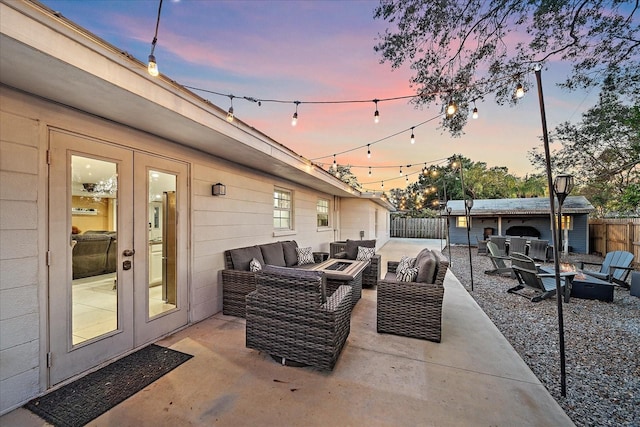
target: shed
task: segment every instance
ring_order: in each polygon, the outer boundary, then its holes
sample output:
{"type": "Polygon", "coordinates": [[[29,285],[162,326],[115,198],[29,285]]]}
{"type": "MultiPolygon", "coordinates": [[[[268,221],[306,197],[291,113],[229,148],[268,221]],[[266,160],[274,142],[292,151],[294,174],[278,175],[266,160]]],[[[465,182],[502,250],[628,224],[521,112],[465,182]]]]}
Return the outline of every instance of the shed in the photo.
{"type": "MultiPolygon", "coordinates": [[[[470,214],[471,220],[470,239],[472,245],[493,235],[518,236],[527,236],[552,241],[551,221],[549,199],[545,197],[533,198],[489,199],[475,199],[470,214]]],[[[589,239],[588,214],[595,210],[591,203],[583,196],[568,196],[562,207],[564,240],[569,242],[570,251],[578,253],[589,253],[589,239]]],[[[449,226],[449,236],[452,244],[467,244],[464,202],[460,200],[449,200],[446,208],[451,208],[449,226]]]]}

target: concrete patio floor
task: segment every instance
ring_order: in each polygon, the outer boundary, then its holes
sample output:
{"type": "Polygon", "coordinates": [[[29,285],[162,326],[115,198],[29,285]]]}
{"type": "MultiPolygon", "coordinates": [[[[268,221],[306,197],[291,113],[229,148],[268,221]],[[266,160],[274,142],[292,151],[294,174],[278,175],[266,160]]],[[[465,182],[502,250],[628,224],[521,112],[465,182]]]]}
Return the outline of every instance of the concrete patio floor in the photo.
{"type": "MultiPolygon", "coordinates": [[[[564,426],[573,426],[572,422],[511,346],[450,271],[445,280],[442,343],[376,333],[376,290],[364,288],[362,298],[353,311],[349,338],[333,372],[324,372],[313,369],[281,366],[267,355],[245,347],[245,319],[218,314],[156,343],[196,356],[90,423],[91,426],[192,426],[209,425],[232,426],[564,426]]],[[[387,260],[399,260],[402,255],[415,255],[425,246],[440,250],[440,240],[393,239],[380,250],[385,274],[387,260]]],[[[0,418],[1,426],[41,426],[47,424],[27,410],[19,409],[0,418]]]]}

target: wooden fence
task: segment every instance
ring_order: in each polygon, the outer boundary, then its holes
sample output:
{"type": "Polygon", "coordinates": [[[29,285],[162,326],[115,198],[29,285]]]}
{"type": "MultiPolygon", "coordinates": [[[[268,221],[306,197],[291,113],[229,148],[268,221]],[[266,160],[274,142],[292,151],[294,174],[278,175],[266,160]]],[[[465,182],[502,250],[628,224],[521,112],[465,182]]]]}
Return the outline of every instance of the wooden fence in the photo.
{"type": "Polygon", "coordinates": [[[446,238],[446,220],[443,218],[401,218],[397,217],[391,219],[391,228],[390,233],[391,237],[414,238],[423,238],[442,239],[446,238]]]}
{"type": "Polygon", "coordinates": [[[619,250],[627,251],[634,254],[634,265],[636,269],[640,267],[640,218],[628,218],[624,219],[597,219],[589,220],[589,225],[590,247],[591,252],[597,252],[604,255],[608,252],[619,250]]]}

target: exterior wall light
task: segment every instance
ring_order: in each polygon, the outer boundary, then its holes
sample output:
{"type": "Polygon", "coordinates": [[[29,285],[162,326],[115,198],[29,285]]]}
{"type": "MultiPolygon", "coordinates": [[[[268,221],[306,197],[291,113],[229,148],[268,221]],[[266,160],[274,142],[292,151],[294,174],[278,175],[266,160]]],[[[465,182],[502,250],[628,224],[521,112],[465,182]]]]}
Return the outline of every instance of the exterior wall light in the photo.
{"type": "Polygon", "coordinates": [[[217,183],[212,186],[212,195],[215,196],[222,196],[226,195],[226,186],[221,183],[217,183]]]}

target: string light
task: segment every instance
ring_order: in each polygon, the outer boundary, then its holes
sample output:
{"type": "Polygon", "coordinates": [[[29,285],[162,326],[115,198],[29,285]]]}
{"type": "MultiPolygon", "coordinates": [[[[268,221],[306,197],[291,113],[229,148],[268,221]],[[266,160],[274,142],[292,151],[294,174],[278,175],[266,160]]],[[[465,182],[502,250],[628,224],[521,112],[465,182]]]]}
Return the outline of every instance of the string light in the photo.
{"type": "Polygon", "coordinates": [[[370,166],[369,169],[368,175],[371,176],[372,174],[372,170],[370,166]]]}
{"type": "Polygon", "coordinates": [[[522,84],[520,83],[518,83],[515,93],[516,98],[522,98],[525,94],[525,92],[522,84]]]}
{"type": "Polygon", "coordinates": [[[451,99],[447,107],[446,112],[447,116],[449,117],[453,116],[456,112],[457,111],[457,107],[454,101],[452,100],[451,99]]]}
{"type": "Polygon", "coordinates": [[[150,54],[148,58],[148,71],[150,75],[155,77],[159,75],[159,71],[154,53],[157,41],[157,38],[162,6],[163,0],[159,0],[159,7],[157,16],[157,20],[155,30],[154,37],[152,41],[152,46],[150,54]]]}
{"type": "Polygon", "coordinates": [[[414,127],[411,127],[411,135],[410,140],[411,144],[415,144],[415,138],[414,131],[414,127]]]}
{"type": "Polygon", "coordinates": [[[402,176],[403,174],[402,170],[402,166],[400,166],[400,168],[399,175],[402,176]]]}
{"type": "Polygon", "coordinates": [[[405,175],[406,179],[407,184],[409,182],[408,175],[405,175]]]}
{"type": "Polygon", "coordinates": [[[375,124],[379,123],[379,114],[378,107],[377,105],[379,101],[378,99],[374,99],[373,101],[375,104],[374,121],[375,124]]]}
{"type": "Polygon", "coordinates": [[[298,105],[301,103],[298,101],[296,101],[294,102],[296,106],[295,111],[292,118],[291,125],[295,127],[297,125],[298,115],[298,105]]]}
{"type": "Polygon", "coordinates": [[[336,155],[335,153],[333,156],[334,157],[333,159],[333,163],[334,167],[336,167],[337,169],[336,155]]]}
{"type": "Polygon", "coordinates": [[[367,158],[371,158],[370,144],[367,144],[367,158]]]}
{"type": "Polygon", "coordinates": [[[231,105],[228,111],[226,119],[229,123],[233,122],[234,118],[233,100],[234,96],[232,95],[229,96],[231,105]]]}
{"type": "Polygon", "coordinates": [[[478,110],[475,103],[475,99],[474,101],[474,108],[472,113],[472,117],[473,119],[477,119],[478,117],[478,110]]]}
{"type": "Polygon", "coordinates": [[[381,189],[384,190],[384,181],[382,181],[381,184],[381,189]]]}

